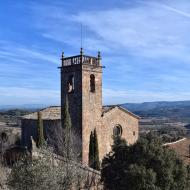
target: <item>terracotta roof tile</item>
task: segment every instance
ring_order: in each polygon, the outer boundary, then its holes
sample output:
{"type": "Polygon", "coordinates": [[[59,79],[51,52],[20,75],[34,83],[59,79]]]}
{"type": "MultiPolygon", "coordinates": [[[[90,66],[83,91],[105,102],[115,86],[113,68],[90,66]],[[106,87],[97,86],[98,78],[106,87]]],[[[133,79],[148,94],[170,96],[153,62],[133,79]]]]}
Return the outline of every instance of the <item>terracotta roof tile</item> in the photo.
{"type": "Polygon", "coordinates": [[[190,139],[185,138],[180,141],[178,141],[174,143],[169,143],[165,146],[172,149],[180,156],[180,157],[184,162],[184,163],[188,165],[189,163],[190,165],[190,158],[189,149],[190,143],[190,139]]]}

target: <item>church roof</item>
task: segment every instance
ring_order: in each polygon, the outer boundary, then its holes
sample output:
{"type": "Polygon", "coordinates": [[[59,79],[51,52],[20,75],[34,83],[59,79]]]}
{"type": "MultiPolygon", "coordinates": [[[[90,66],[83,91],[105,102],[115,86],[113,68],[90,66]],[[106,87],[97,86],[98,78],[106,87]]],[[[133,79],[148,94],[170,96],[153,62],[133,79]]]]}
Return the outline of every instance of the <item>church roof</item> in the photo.
{"type": "MultiPolygon", "coordinates": [[[[42,114],[42,119],[45,120],[60,120],[61,118],[61,107],[59,106],[50,106],[52,107],[48,107],[41,110],[40,111],[42,114]]],[[[140,117],[136,115],[124,108],[118,105],[110,105],[108,106],[103,106],[102,109],[102,115],[103,115],[108,112],[112,110],[113,109],[118,108],[123,111],[132,116],[138,119],[140,119],[140,117]]],[[[22,116],[22,119],[37,120],[37,112],[33,112],[33,113],[26,115],[22,116]]]]}
{"type": "Polygon", "coordinates": [[[119,105],[111,105],[107,106],[103,106],[103,111],[102,115],[103,115],[108,112],[116,108],[117,108],[125,112],[133,117],[136,117],[134,118],[140,119],[140,117],[131,112],[119,105]]]}
{"type": "MultiPolygon", "coordinates": [[[[52,107],[48,107],[41,110],[40,111],[42,115],[42,119],[45,120],[60,120],[61,118],[61,107],[59,106],[50,106],[52,107]]],[[[26,115],[22,116],[22,119],[26,119],[37,120],[37,112],[33,112],[33,113],[26,115]]]]}

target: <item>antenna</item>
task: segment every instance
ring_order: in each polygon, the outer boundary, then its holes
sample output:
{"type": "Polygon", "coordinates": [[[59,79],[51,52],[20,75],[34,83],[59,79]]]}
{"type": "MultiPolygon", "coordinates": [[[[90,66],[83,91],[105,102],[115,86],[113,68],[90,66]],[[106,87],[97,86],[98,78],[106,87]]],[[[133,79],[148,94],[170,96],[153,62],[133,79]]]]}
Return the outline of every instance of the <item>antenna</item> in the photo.
{"type": "Polygon", "coordinates": [[[81,48],[83,48],[83,27],[81,22],[81,48]]]}

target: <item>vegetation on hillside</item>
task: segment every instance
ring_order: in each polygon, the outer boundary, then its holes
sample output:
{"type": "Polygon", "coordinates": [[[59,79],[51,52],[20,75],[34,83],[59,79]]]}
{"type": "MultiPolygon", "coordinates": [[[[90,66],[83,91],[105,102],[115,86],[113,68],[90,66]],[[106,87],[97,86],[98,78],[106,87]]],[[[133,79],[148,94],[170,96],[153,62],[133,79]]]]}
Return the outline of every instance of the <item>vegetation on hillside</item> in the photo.
{"type": "Polygon", "coordinates": [[[118,190],[174,190],[172,189],[181,190],[188,190],[190,187],[190,183],[188,180],[188,172],[182,161],[178,158],[174,151],[168,149],[162,146],[161,142],[150,134],[148,134],[146,138],[142,138],[135,144],[131,146],[127,146],[126,141],[122,139],[118,138],[114,139],[114,144],[112,147],[112,152],[106,156],[103,160],[102,165],[102,180],[106,189],[113,190],[117,189],[118,190]]]}
{"type": "Polygon", "coordinates": [[[75,156],[70,160],[65,161],[64,158],[61,160],[56,157],[52,151],[52,150],[44,146],[44,147],[39,149],[38,153],[38,157],[31,159],[23,160],[16,163],[7,179],[7,182],[10,189],[15,190],[67,190],[76,189],[80,187],[81,181],[85,178],[85,174],[82,168],[75,161],[75,156]]]}
{"type": "Polygon", "coordinates": [[[11,123],[18,123],[20,119],[21,116],[31,113],[34,111],[35,111],[37,110],[29,109],[25,110],[17,109],[13,109],[9,110],[0,110],[0,122],[11,123]]]}

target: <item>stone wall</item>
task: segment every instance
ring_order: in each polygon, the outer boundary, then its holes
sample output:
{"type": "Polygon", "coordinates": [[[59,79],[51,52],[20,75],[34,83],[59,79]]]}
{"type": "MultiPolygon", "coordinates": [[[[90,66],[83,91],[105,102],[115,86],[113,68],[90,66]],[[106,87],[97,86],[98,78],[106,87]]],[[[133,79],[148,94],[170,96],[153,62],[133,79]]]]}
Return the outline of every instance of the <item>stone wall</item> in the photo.
{"type": "MultiPolygon", "coordinates": [[[[30,150],[32,146],[31,137],[33,138],[36,143],[37,137],[37,120],[29,119],[22,119],[21,122],[21,141],[22,145],[27,147],[30,150]]],[[[43,120],[43,124],[44,132],[45,139],[49,138],[52,133],[52,129],[53,131],[56,127],[60,126],[61,121],[59,120],[43,120]]]]}
{"type": "Polygon", "coordinates": [[[128,144],[132,144],[136,142],[138,138],[139,134],[138,121],[138,119],[134,117],[117,107],[115,107],[115,108],[104,114],[103,118],[102,116],[103,121],[102,126],[99,128],[97,128],[97,131],[99,143],[99,155],[101,160],[105,155],[107,153],[111,151],[111,145],[113,145],[113,132],[114,128],[116,125],[120,125],[122,128],[122,133],[121,137],[125,139],[126,140],[128,144]]]}
{"type": "MultiPolygon", "coordinates": [[[[105,155],[111,151],[111,145],[113,145],[113,133],[114,127],[118,125],[122,127],[122,132],[121,137],[125,139],[126,140],[128,144],[133,144],[138,140],[139,134],[139,121],[138,117],[136,117],[126,112],[118,107],[114,108],[98,118],[99,114],[95,118],[94,115],[90,116],[91,111],[86,117],[86,126],[83,125],[83,163],[88,163],[89,143],[90,134],[93,129],[96,128],[98,138],[99,152],[100,160],[102,160],[105,155]],[[88,118],[91,118],[94,123],[90,123],[88,118]]],[[[93,114],[97,114],[96,112],[93,112],[93,114]]]]}
{"type": "Polygon", "coordinates": [[[102,110],[102,68],[99,66],[87,65],[83,65],[82,80],[82,159],[83,163],[88,164],[88,159],[89,145],[90,135],[91,131],[95,128],[100,128],[102,124],[102,118],[101,120],[102,110]],[[95,77],[95,92],[91,92],[90,89],[90,76],[92,73],[95,77]]]}
{"type": "Polygon", "coordinates": [[[69,110],[72,122],[72,126],[81,134],[82,130],[82,65],[78,64],[79,65],[74,65],[65,67],[61,67],[61,112],[62,112],[61,116],[62,120],[64,120],[63,115],[63,111],[65,103],[66,95],[68,98],[69,106],[69,110]],[[72,92],[68,93],[68,81],[70,76],[73,76],[74,78],[74,89],[72,92]]]}

